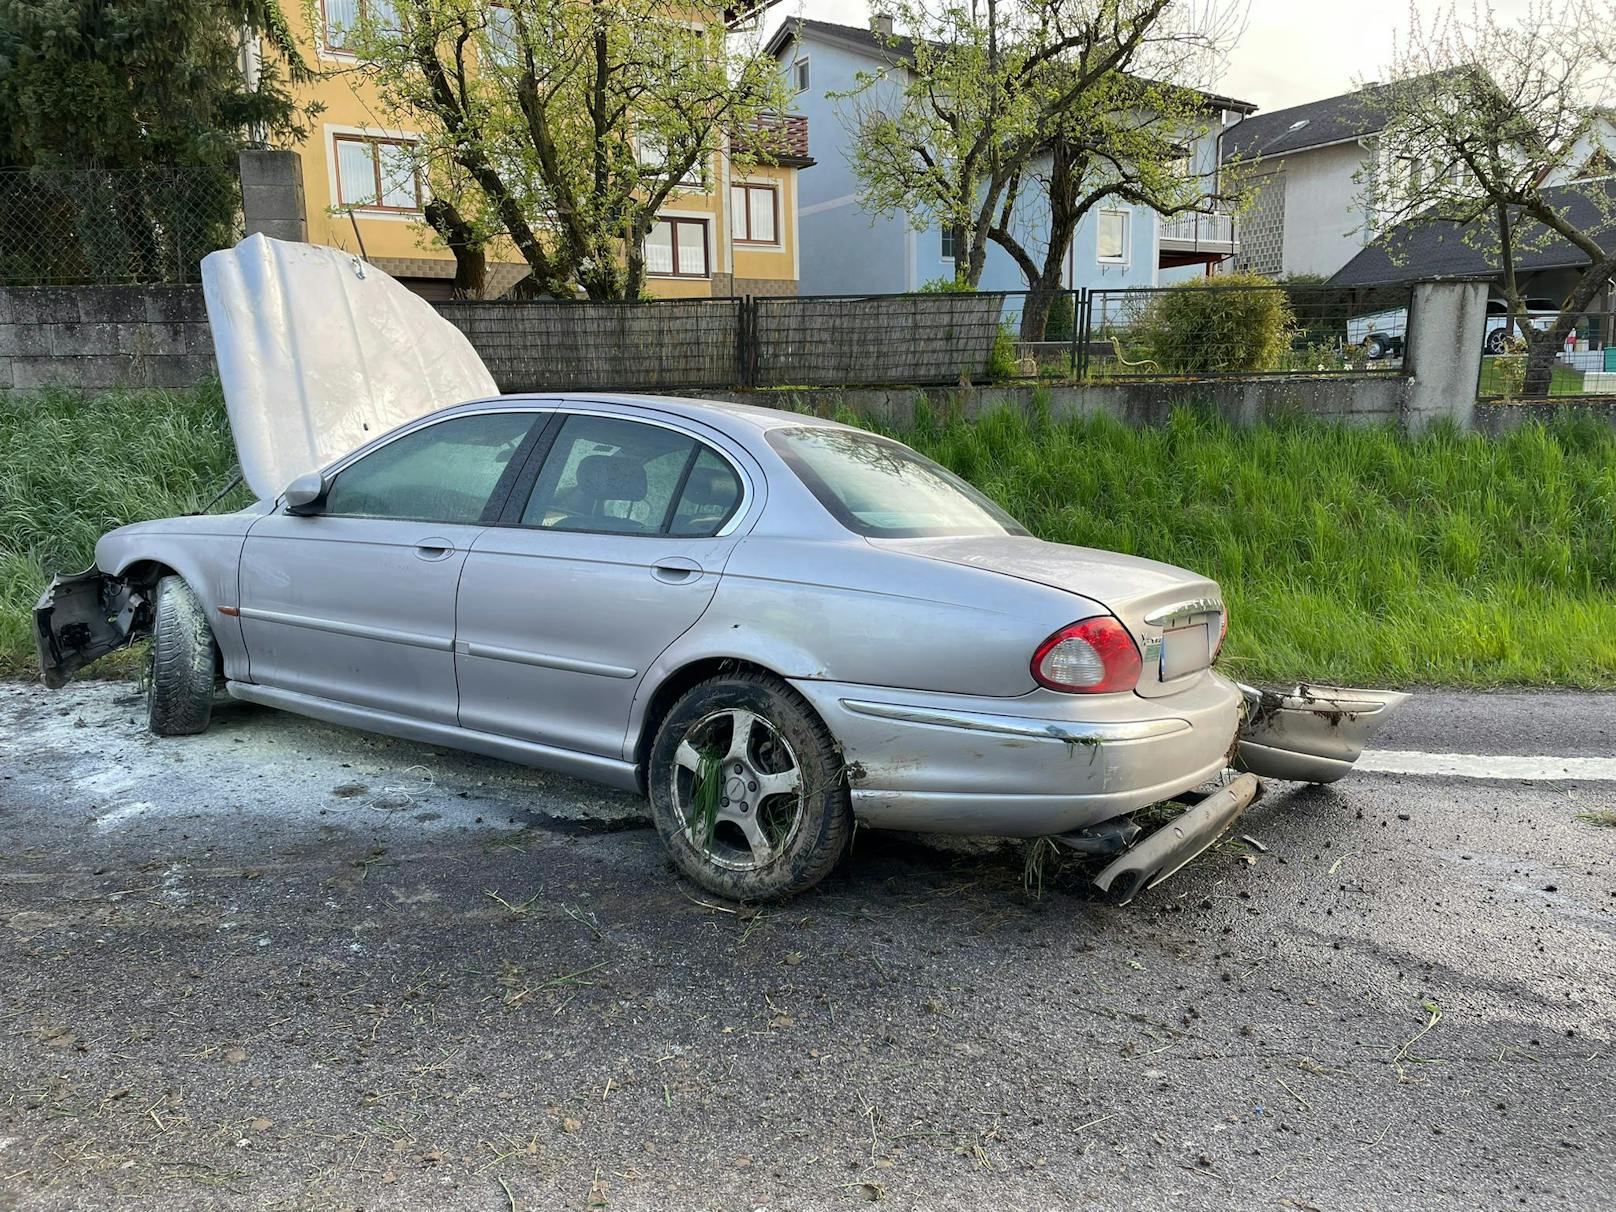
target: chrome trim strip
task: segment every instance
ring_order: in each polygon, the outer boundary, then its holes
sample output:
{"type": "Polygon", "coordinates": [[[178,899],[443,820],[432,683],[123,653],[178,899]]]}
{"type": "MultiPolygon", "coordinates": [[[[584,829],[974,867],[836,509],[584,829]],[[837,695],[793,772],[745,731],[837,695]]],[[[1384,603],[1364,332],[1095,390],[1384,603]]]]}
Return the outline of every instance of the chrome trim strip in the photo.
{"type": "Polygon", "coordinates": [[[352,637],[389,642],[430,650],[448,652],[452,650],[452,637],[435,636],[282,612],[244,606],[239,608],[239,617],[245,620],[257,620],[352,637]]]}
{"type": "Polygon", "coordinates": [[[1143,617],[1143,621],[1150,626],[1162,626],[1168,623],[1209,613],[1223,613],[1225,609],[1223,601],[1207,597],[1175,603],[1159,608],[1143,617]]]}
{"type": "Polygon", "coordinates": [[[630,679],[638,676],[638,670],[579,659],[464,641],[456,649],[470,656],[619,679],[630,679]]]}
{"type": "Polygon", "coordinates": [[[1189,721],[1177,718],[1116,722],[1070,722],[998,715],[987,713],[845,699],[840,699],[841,706],[855,714],[910,723],[1021,737],[1083,743],[1133,741],[1171,735],[1193,728],[1189,721]]]}

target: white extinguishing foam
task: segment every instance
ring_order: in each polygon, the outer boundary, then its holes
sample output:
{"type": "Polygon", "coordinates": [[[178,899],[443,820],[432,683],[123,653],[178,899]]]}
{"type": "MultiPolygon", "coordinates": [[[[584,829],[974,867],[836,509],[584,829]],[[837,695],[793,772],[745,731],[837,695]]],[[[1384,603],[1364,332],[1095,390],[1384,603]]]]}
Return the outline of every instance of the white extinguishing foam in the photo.
{"type": "Polygon", "coordinates": [[[1368,750],[1353,765],[1358,772],[1498,780],[1516,780],[1616,782],[1616,758],[1575,756],[1481,755],[1384,750],[1368,750]]]}
{"type": "Polygon", "coordinates": [[[244,479],[259,498],[275,498],[296,477],[323,467],[393,429],[443,407],[497,395],[497,385],[464,335],[417,295],[360,258],[334,248],[277,240],[255,233],[231,249],[210,253],[202,262],[203,287],[222,388],[244,479]]]}

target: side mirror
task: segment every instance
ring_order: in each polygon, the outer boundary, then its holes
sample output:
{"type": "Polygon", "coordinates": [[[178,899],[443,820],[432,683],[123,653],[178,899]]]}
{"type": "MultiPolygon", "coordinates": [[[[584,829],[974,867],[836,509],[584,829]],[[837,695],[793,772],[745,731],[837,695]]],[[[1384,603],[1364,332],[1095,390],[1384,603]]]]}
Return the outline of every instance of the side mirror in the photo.
{"type": "Polygon", "coordinates": [[[299,516],[317,515],[329,486],[320,472],[311,472],[299,476],[286,488],[284,495],[287,513],[299,516]]]}

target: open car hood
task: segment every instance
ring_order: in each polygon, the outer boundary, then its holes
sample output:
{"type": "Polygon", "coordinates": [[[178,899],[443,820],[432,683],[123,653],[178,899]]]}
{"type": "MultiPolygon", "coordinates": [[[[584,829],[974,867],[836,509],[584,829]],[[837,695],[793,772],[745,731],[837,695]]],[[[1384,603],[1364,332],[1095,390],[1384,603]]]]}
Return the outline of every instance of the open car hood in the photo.
{"type": "Polygon", "coordinates": [[[385,432],[445,406],[497,394],[497,384],[465,337],[421,298],[361,259],[333,248],[275,240],[258,233],[230,249],[210,253],[202,262],[203,287],[221,382],[243,477],[259,498],[274,498],[297,476],[320,469],[385,432]]]}

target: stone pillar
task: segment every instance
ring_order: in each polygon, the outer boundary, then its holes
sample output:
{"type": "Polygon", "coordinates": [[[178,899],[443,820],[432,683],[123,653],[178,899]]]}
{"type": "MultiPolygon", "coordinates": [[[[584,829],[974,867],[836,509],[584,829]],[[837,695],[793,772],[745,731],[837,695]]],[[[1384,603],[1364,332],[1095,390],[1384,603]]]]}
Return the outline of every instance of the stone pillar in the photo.
{"type": "Polygon", "coordinates": [[[1403,424],[1412,432],[1418,432],[1439,419],[1451,419],[1464,428],[1472,427],[1485,326],[1488,285],[1483,282],[1427,282],[1414,285],[1411,311],[1405,335],[1405,369],[1410,375],[1403,407],[1403,424]]]}
{"type": "Polygon", "coordinates": [[[245,234],[261,233],[277,239],[306,242],[308,235],[300,155],[292,150],[243,149],[238,156],[245,234]]]}

